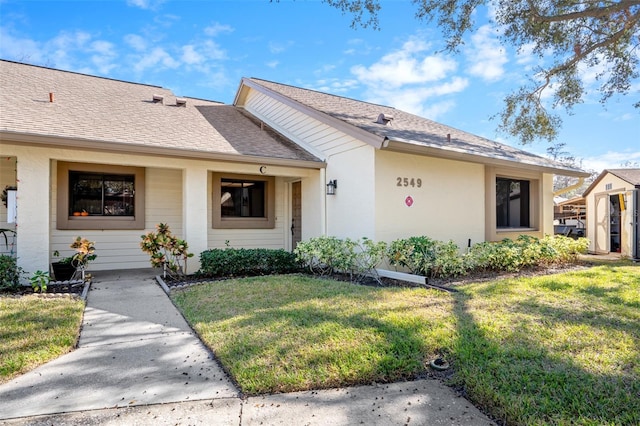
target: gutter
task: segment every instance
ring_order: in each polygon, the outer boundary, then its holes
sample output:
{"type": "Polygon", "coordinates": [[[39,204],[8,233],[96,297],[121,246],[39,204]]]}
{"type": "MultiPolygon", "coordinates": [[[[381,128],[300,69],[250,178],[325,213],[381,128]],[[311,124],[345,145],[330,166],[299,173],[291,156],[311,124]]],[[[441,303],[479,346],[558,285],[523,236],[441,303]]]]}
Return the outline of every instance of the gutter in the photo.
{"type": "Polygon", "coordinates": [[[564,188],[562,188],[553,192],[554,197],[565,193],[578,188],[582,186],[585,180],[585,178],[583,177],[579,177],[579,179],[577,183],[564,188]]]}
{"type": "Polygon", "coordinates": [[[260,156],[235,153],[223,153],[211,151],[203,151],[179,149],[162,146],[153,146],[137,143],[114,142],[61,136],[47,136],[36,134],[19,133],[0,130],[0,141],[4,141],[24,145],[108,152],[147,155],[210,161],[221,161],[239,163],[245,163],[313,169],[321,169],[326,167],[326,161],[303,160],[260,156]]]}

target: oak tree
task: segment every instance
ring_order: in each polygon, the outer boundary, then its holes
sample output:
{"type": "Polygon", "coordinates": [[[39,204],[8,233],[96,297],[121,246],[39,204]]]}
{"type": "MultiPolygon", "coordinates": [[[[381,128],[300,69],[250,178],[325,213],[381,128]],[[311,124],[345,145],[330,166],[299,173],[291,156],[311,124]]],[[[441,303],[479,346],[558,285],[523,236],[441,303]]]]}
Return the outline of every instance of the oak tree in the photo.
{"type": "MultiPolygon", "coordinates": [[[[493,117],[499,121],[499,129],[527,144],[537,139],[555,140],[562,123],[560,116],[552,110],[563,108],[570,113],[575,105],[581,102],[587,93],[583,76],[584,69],[595,70],[600,102],[604,104],[615,94],[628,94],[638,74],[640,35],[640,0],[597,1],[593,0],[412,0],[416,8],[416,17],[424,22],[437,24],[446,39],[446,51],[456,52],[464,42],[465,36],[476,29],[476,19],[480,8],[489,7],[499,33],[500,41],[521,51],[529,48],[539,59],[539,65],[529,77],[529,82],[506,96],[504,109],[493,117]],[[545,90],[552,92],[549,108],[545,105],[545,90]]],[[[380,0],[322,0],[327,4],[353,16],[352,26],[380,28],[378,17],[382,12],[380,0]]],[[[640,108],[640,99],[633,99],[635,108],[640,108]]]]}

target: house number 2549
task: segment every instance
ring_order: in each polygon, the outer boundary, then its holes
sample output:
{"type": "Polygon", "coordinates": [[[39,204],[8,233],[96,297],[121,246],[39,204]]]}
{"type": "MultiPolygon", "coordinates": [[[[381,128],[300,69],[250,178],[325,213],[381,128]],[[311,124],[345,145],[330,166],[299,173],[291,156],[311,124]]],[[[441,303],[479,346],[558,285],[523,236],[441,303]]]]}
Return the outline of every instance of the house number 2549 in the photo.
{"type": "Polygon", "coordinates": [[[410,187],[408,186],[420,188],[422,185],[422,179],[420,178],[396,177],[396,186],[401,187],[410,187]]]}

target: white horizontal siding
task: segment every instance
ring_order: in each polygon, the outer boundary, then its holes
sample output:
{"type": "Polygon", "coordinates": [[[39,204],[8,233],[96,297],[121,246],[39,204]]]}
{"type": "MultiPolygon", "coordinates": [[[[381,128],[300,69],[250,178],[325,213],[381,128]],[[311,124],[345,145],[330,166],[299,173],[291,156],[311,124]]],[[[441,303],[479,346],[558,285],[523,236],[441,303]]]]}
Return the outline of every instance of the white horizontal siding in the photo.
{"type": "Polygon", "coordinates": [[[89,270],[99,270],[145,268],[150,266],[149,255],[143,252],[140,248],[141,235],[155,229],[155,225],[160,222],[169,224],[172,233],[180,237],[182,233],[182,170],[151,168],[147,168],[145,174],[146,185],[145,190],[145,230],[56,230],[56,210],[57,190],[55,167],[52,174],[52,192],[51,252],[58,250],[61,257],[69,256],[74,252],[69,246],[78,235],[95,242],[97,259],[89,265],[89,270]]]}
{"type": "Polygon", "coordinates": [[[267,124],[291,139],[302,144],[310,147],[314,150],[324,153],[328,157],[363,146],[365,143],[358,140],[293,108],[252,89],[246,98],[245,109],[266,122],[267,124]]]}

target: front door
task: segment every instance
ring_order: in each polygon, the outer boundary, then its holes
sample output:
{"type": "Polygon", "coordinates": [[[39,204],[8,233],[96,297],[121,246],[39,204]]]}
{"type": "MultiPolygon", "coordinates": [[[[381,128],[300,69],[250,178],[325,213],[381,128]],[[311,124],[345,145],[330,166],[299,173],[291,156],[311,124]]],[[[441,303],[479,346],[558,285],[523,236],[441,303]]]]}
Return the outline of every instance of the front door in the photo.
{"type": "Polygon", "coordinates": [[[292,239],[292,249],[295,249],[297,245],[301,240],[302,232],[302,225],[301,221],[302,217],[301,183],[300,181],[292,183],[292,217],[291,229],[292,239]]]}

